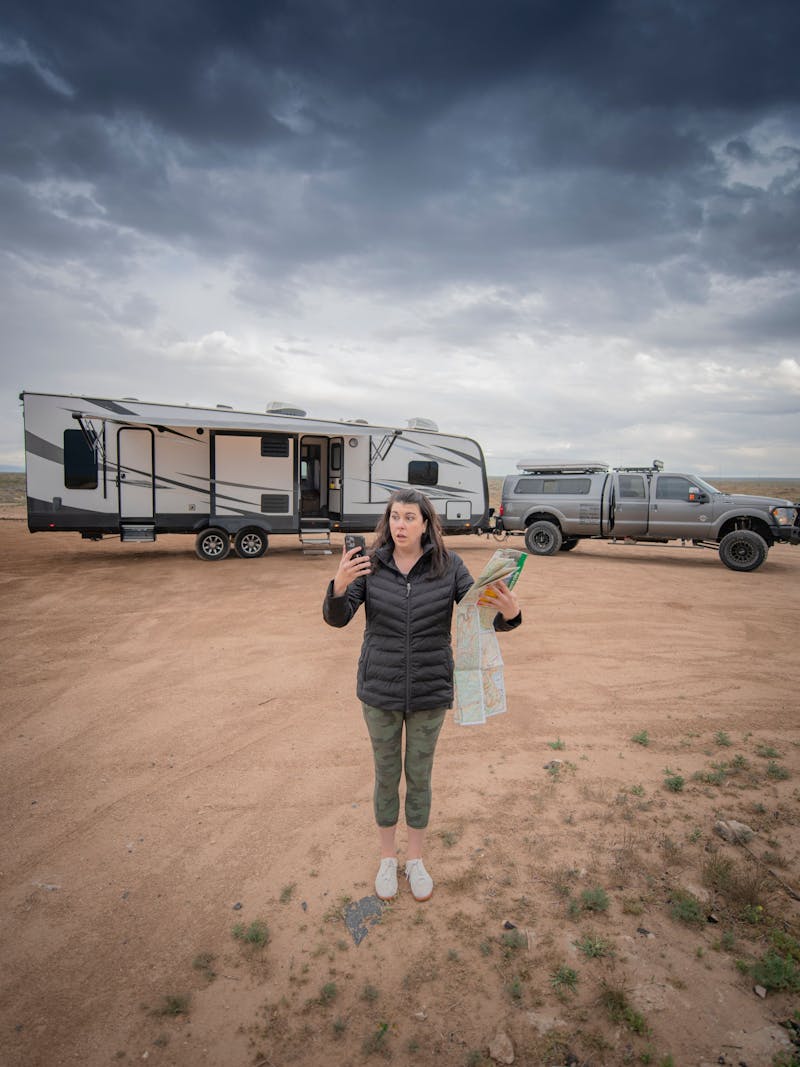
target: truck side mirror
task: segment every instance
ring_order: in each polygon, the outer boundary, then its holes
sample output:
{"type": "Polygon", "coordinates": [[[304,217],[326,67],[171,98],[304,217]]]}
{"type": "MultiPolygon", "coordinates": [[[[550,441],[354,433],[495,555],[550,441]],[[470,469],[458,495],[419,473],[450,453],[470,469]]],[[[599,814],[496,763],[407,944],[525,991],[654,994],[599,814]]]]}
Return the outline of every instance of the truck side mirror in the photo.
{"type": "Polygon", "coordinates": [[[689,490],[688,497],[689,502],[700,503],[708,503],[709,499],[708,495],[704,492],[695,487],[691,487],[689,490]]]}

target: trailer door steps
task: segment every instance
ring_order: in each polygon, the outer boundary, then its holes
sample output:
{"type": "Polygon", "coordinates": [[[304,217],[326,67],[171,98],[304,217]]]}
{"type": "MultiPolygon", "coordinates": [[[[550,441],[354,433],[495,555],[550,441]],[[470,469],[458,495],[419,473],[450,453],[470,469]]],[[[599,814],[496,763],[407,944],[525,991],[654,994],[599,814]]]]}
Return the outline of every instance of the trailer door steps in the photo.
{"type": "Polygon", "coordinates": [[[331,528],[330,520],[326,518],[306,518],[301,519],[299,538],[303,546],[304,555],[328,555],[332,554],[330,538],[331,528]]]}
{"type": "Polygon", "coordinates": [[[141,542],[156,541],[155,524],[138,524],[121,524],[120,529],[120,540],[124,542],[141,542]]]}

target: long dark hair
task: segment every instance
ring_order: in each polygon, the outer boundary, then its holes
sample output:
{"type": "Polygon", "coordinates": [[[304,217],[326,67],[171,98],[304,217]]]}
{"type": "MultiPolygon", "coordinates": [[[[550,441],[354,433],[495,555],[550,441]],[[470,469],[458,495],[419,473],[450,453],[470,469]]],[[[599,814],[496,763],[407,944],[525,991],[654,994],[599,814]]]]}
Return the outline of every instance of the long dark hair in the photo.
{"type": "MultiPolygon", "coordinates": [[[[430,499],[422,492],[411,488],[397,490],[392,494],[376,527],[374,540],[370,548],[370,554],[387,545],[395,548],[390,529],[390,514],[395,504],[414,504],[418,506],[427,525],[422,540],[423,549],[431,543],[431,572],[439,577],[446,571],[449,554],[444,544],[440,519],[430,499]]],[[[373,565],[379,561],[373,558],[373,565]]]]}

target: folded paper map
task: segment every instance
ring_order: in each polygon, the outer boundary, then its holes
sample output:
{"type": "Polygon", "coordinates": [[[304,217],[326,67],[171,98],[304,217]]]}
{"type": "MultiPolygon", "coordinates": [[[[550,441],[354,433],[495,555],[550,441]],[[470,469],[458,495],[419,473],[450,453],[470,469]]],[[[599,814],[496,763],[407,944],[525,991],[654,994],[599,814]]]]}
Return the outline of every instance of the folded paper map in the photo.
{"type": "Polygon", "coordinates": [[[455,685],[455,722],[460,725],[483,724],[489,716],[507,711],[502,657],[493,624],[497,611],[493,606],[478,606],[477,602],[489,585],[501,580],[511,589],[518,579],[527,556],[524,551],[504,548],[496,550],[481,574],[456,607],[456,651],[454,677],[455,685]]]}

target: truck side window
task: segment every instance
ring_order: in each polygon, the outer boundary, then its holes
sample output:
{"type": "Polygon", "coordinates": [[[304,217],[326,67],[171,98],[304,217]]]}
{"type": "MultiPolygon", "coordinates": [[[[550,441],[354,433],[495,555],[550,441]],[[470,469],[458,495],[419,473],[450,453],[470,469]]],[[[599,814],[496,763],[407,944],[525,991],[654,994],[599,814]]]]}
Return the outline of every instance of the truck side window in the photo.
{"type": "Polygon", "coordinates": [[[64,480],[65,488],[72,489],[96,489],[98,484],[97,465],[97,458],[94,450],[87,440],[83,431],[79,429],[69,429],[64,431],[64,480]]]}
{"type": "Polygon", "coordinates": [[[656,490],[656,497],[659,499],[666,499],[686,501],[689,499],[689,490],[691,484],[688,479],[678,476],[663,475],[658,478],[656,490]]]}
{"type": "Polygon", "coordinates": [[[644,478],[640,475],[619,475],[619,483],[620,497],[626,499],[638,499],[642,500],[646,498],[646,494],[644,484],[644,478]]]}
{"type": "Polygon", "coordinates": [[[528,478],[520,478],[514,489],[515,494],[528,495],[565,495],[588,494],[591,488],[591,478],[559,478],[555,477],[547,478],[528,478]]]}

